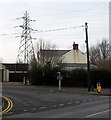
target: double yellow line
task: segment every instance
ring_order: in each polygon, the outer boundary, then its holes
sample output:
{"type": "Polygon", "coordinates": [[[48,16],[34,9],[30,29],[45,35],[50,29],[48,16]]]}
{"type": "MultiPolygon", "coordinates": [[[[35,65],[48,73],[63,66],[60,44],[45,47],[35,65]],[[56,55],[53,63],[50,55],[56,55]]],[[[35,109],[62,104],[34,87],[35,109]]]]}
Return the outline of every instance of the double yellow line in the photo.
{"type": "Polygon", "coordinates": [[[8,102],[8,105],[6,109],[1,112],[0,111],[0,115],[4,114],[10,111],[13,107],[13,102],[8,98],[4,96],[0,96],[3,98],[8,102]]]}

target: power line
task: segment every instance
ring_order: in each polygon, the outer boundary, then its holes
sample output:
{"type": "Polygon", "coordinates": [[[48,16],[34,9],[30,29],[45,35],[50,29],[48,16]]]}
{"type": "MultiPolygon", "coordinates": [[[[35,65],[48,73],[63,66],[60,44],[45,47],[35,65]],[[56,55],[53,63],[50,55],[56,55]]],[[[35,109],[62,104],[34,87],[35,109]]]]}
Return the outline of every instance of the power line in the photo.
{"type": "Polygon", "coordinates": [[[3,33],[5,34],[0,34],[0,36],[4,36],[15,35],[22,34],[20,33],[9,33],[7,34],[3,33]]]}
{"type": "MultiPolygon", "coordinates": [[[[51,29],[43,31],[35,30],[38,32],[52,32],[56,31],[65,30],[77,28],[84,27],[84,25],[82,25],[80,26],[68,27],[55,29],[51,29]]],[[[34,33],[35,33],[35,32],[34,31],[34,33]]]]}
{"type": "MultiPolygon", "coordinates": [[[[44,32],[51,32],[64,30],[73,29],[77,28],[84,27],[84,25],[79,26],[67,27],[54,29],[44,30],[36,30],[30,29],[30,30],[34,32],[32,33],[36,33],[39,32],[37,33],[41,32],[39,33],[44,32]]],[[[12,33],[8,34],[0,34],[0,36],[14,35],[20,34],[22,33],[12,33]]],[[[22,37],[20,36],[15,36],[18,37],[22,37]]],[[[18,26],[16,27],[20,27],[22,26],[18,26]]]]}

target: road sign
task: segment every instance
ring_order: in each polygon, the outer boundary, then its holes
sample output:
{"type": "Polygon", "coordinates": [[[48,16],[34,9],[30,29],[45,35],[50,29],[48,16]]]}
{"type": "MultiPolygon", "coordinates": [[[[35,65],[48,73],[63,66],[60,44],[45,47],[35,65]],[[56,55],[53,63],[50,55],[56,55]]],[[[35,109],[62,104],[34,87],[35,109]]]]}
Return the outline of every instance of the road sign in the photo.
{"type": "Polygon", "coordinates": [[[61,90],[61,80],[64,78],[62,77],[60,72],[58,72],[59,76],[58,74],[57,78],[59,81],[59,90],[61,90]]]}
{"type": "Polygon", "coordinates": [[[101,87],[101,83],[99,81],[97,84],[97,92],[100,93],[102,89],[101,87]]]}
{"type": "Polygon", "coordinates": [[[58,75],[57,78],[58,80],[62,80],[64,78],[60,75],[58,75]]]}

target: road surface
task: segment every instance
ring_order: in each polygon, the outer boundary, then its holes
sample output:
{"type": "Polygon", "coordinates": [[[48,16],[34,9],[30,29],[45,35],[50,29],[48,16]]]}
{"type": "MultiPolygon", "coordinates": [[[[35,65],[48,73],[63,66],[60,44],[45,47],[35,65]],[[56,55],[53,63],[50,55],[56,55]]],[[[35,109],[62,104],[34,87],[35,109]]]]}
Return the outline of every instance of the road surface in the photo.
{"type": "Polygon", "coordinates": [[[44,87],[24,86],[19,86],[3,85],[3,96],[5,96],[11,99],[14,105],[13,109],[12,109],[7,113],[3,115],[3,118],[109,118],[110,109],[109,104],[109,96],[103,96],[87,94],[80,93],[62,92],[56,91],[52,91],[53,87],[44,87]]]}

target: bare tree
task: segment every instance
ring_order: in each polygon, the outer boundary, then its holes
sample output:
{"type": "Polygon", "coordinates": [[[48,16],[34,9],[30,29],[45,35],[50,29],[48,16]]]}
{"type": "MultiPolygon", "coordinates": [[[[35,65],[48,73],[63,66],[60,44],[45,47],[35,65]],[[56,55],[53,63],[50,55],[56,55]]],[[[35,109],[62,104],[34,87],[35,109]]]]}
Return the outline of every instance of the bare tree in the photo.
{"type": "Polygon", "coordinates": [[[38,40],[40,41],[37,42],[37,46],[36,47],[37,51],[38,51],[42,49],[48,49],[46,50],[56,49],[58,47],[56,45],[51,43],[51,42],[44,40],[42,38],[38,40]]]}
{"type": "Polygon", "coordinates": [[[103,39],[103,41],[102,42],[97,44],[98,45],[94,47],[94,46],[90,48],[90,59],[92,64],[95,64],[101,66],[101,65],[105,67],[108,63],[109,61],[109,55],[110,49],[111,51],[110,45],[108,41],[109,40],[103,39]]]}
{"type": "Polygon", "coordinates": [[[37,60],[39,64],[39,65],[44,66],[47,64],[50,64],[52,66],[56,66],[58,62],[59,64],[61,61],[60,57],[57,56],[57,52],[55,55],[55,51],[58,51],[55,49],[57,49],[56,45],[51,43],[51,42],[41,39],[37,42],[36,50],[37,52],[36,51],[37,55],[37,60]]]}
{"type": "Polygon", "coordinates": [[[96,64],[97,58],[97,53],[98,53],[96,48],[95,47],[91,47],[90,50],[90,60],[92,64],[96,64]]]}

